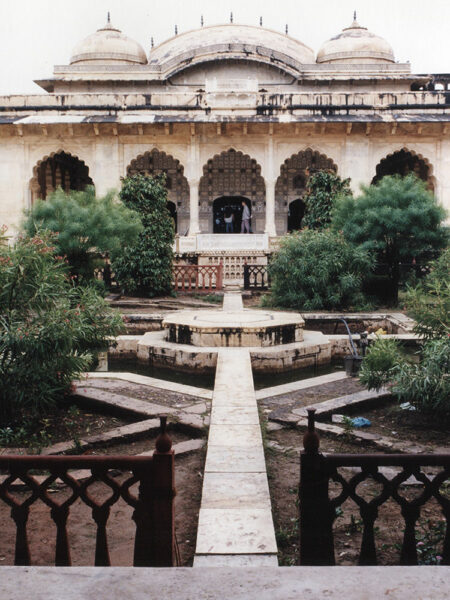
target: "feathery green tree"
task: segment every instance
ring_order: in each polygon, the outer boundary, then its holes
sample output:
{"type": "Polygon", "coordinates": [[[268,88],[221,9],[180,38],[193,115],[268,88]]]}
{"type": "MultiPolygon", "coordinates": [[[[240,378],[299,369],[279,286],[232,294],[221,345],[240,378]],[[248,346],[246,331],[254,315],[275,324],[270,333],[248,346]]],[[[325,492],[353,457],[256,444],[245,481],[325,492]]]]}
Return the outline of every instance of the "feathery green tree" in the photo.
{"type": "Polygon", "coordinates": [[[446,214],[444,208],[439,205],[435,197],[426,187],[425,183],[413,175],[402,177],[395,175],[383,177],[376,185],[362,187],[363,194],[357,198],[345,196],[339,198],[332,216],[332,226],[337,231],[341,231],[346,239],[353,244],[375,253],[379,264],[386,264],[392,291],[392,301],[396,303],[398,299],[398,289],[400,278],[399,263],[410,262],[414,259],[419,262],[428,251],[441,249],[446,245],[448,233],[443,224],[446,214]]]}
{"type": "Polygon", "coordinates": [[[38,200],[27,214],[22,228],[28,236],[33,237],[38,231],[47,230],[59,233],[54,242],[56,254],[66,258],[75,283],[85,283],[94,280],[95,269],[103,267],[105,256],[115,257],[125,245],[133,243],[142,229],[139,215],[116,199],[114,192],[110,192],[103,197],[96,198],[94,187],[90,186],[84,191],[72,191],[65,193],[60,187],[45,200],[38,200]]]}

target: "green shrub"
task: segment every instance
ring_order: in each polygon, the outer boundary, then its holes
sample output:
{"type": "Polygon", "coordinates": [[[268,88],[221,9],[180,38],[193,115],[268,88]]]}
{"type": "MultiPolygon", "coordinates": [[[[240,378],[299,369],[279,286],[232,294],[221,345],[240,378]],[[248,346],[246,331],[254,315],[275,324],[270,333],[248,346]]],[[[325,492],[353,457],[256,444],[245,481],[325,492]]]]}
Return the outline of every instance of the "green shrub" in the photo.
{"type": "Polygon", "coordinates": [[[364,359],[360,370],[359,377],[361,383],[370,389],[377,389],[385,385],[390,385],[392,391],[400,402],[408,402],[421,412],[437,419],[450,420],[450,337],[425,341],[421,351],[421,358],[418,364],[407,361],[400,351],[398,344],[395,340],[379,339],[371,346],[367,355],[364,359]]]}
{"type": "Polygon", "coordinates": [[[400,351],[398,340],[380,337],[373,343],[369,346],[367,354],[362,363],[359,373],[359,379],[362,384],[369,389],[379,389],[391,383],[397,371],[399,366],[404,359],[400,351]]]}
{"type": "Polygon", "coordinates": [[[134,241],[142,228],[139,216],[136,212],[125,207],[123,203],[117,200],[112,192],[101,198],[96,198],[94,189],[91,185],[84,191],[71,191],[67,194],[60,188],[44,200],[37,201],[28,213],[22,227],[28,236],[33,237],[38,231],[47,230],[59,233],[54,242],[56,254],[67,259],[72,274],[76,283],[84,283],[93,281],[96,269],[104,267],[104,255],[113,257],[122,251],[123,246],[134,241]]]}
{"type": "Polygon", "coordinates": [[[280,249],[274,256],[269,267],[271,282],[271,301],[274,305],[306,311],[323,309],[330,310],[361,306],[365,301],[361,288],[363,274],[371,269],[372,261],[369,254],[364,249],[352,247],[341,235],[327,230],[307,230],[307,231],[291,234],[282,239],[280,249]]]}
{"type": "Polygon", "coordinates": [[[126,206],[138,212],[142,221],[143,229],[136,242],[123,248],[121,253],[111,264],[117,281],[129,293],[138,293],[150,297],[167,294],[172,291],[172,274],[174,231],[173,221],[167,207],[167,190],[164,184],[165,176],[150,177],[138,174],[124,179],[122,185],[120,196],[126,206]]]}
{"type": "Polygon", "coordinates": [[[109,308],[105,301],[90,287],[74,287],[65,262],[54,258],[56,236],[45,233],[31,238],[20,237],[13,247],[0,247],[0,422],[6,424],[17,418],[25,411],[30,418],[48,410],[70,390],[72,380],[89,367],[95,354],[108,348],[110,336],[115,336],[123,330],[123,324],[120,315],[109,308]]]}
{"type": "Polygon", "coordinates": [[[346,196],[339,198],[333,211],[332,222],[334,230],[341,231],[346,239],[356,246],[360,246],[375,253],[379,264],[385,264],[392,288],[392,302],[396,303],[398,299],[398,287],[400,279],[399,262],[410,262],[414,259],[421,261],[428,251],[442,248],[447,244],[448,234],[442,223],[447,213],[439,204],[424,182],[413,175],[402,177],[395,175],[383,177],[377,184],[362,188],[363,194],[357,198],[346,196]]]}
{"type": "Polygon", "coordinates": [[[400,364],[394,376],[394,385],[393,390],[400,402],[409,402],[421,412],[437,418],[450,420],[450,338],[446,338],[430,340],[424,343],[420,365],[404,362],[400,364]]]}
{"type": "Polygon", "coordinates": [[[432,268],[430,274],[418,286],[408,289],[406,296],[406,306],[408,313],[417,321],[413,331],[427,339],[446,337],[450,336],[450,248],[447,248],[438,260],[432,263],[432,268]]]}
{"type": "Polygon", "coordinates": [[[320,229],[328,227],[331,221],[331,213],[337,198],[341,196],[351,196],[350,179],[343,180],[333,172],[320,171],[310,176],[307,183],[307,190],[303,199],[305,203],[305,214],[303,220],[302,225],[310,229],[320,229]]]}

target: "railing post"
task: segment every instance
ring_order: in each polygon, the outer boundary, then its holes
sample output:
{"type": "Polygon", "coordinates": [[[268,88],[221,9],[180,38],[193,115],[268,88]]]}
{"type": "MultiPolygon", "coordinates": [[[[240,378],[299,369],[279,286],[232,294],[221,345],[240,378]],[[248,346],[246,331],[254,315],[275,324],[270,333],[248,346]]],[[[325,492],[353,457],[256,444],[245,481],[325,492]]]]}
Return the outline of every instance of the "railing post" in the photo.
{"type": "Polygon", "coordinates": [[[249,266],[245,261],[244,266],[244,290],[249,290],[250,288],[249,268],[249,266]]]}
{"type": "Polygon", "coordinates": [[[299,529],[300,537],[300,565],[335,565],[333,534],[332,527],[334,516],[328,497],[328,486],[329,478],[324,457],[319,451],[320,440],[315,430],[314,415],[316,409],[308,409],[308,429],[303,438],[304,449],[300,457],[300,476],[299,495],[300,525],[299,529]]]}
{"type": "Polygon", "coordinates": [[[172,442],[166,432],[166,425],[167,417],[161,417],[161,424],[160,433],[156,441],[156,449],[153,455],[150,472],[143,476],[139,491],[139,506],[135,512],[134,518],[137,527],[135,543],[134,566],[151,566],[155,567],[174,566],[175,562],[175,534],[174,511],[175,484],[174,479],[174,453],[172,449],[172,442]]]}
{"type": "Polygon", "coordinates": [[[223,286],[223,264],[222,260],[220,260],[218,268],[218,272],[216,282],[216,290],[221,290],[223,286]]]}

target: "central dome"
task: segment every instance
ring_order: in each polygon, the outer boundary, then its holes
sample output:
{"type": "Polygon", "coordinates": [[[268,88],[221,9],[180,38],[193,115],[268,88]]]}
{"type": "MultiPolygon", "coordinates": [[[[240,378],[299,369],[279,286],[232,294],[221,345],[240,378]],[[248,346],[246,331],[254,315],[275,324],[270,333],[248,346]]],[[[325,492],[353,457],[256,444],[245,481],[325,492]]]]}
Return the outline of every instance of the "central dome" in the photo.
{"type": "Polygon", "coordinates": [[[112,26],[110,22],[109,13],[106,25],[80,42],[74,49],[70,60],[70,64],[146,64],[147,60],[145,52],[139,43],[126,36],[118,29],[112,26]]]}
{"type": "Polygon", "coordinates": [[[175,72],[193,64],[214,60],[229,58],[253,60],[269,63],[291,71],[296,71],[303,64],[312,64],[316,61],[313,51],[303,43],[291,37],[272,30],[256,26],[231,24],[204,27],[177,35],[153,48],[149,55],[149,63],[160,66],[164,70],[175,72]]]}
{"type": "Polygon", "coordinates": [[[359,25],[355,14],[353,22],[350,27],[344,29],[341,33],[324,43],[317,55],[317,63],[393,63],[395,62],[393,51],[390,45],[382,38],[368,31],[368,29],[359,25]]]}

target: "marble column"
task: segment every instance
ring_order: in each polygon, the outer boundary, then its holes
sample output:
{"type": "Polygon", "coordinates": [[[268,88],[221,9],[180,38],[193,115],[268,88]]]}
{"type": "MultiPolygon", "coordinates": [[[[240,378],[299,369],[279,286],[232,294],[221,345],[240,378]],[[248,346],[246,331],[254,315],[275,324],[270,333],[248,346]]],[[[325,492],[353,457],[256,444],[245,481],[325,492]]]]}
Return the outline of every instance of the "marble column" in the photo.
{"type": "Polygon", "coordinates": [[[265,232],[270,236],[276,236],[275,213],[275,188],[276,180],[265,180],[266,188],[266,219],[265,232]]]}
{"type": "Polygon", "coordinates": [[[189,232],[189,236],[192,236],[198,234],[200,230],[199,227],[199,181],[195,179],[196,180],[188,179],[190,194],[190,215],[189,232]]]}

